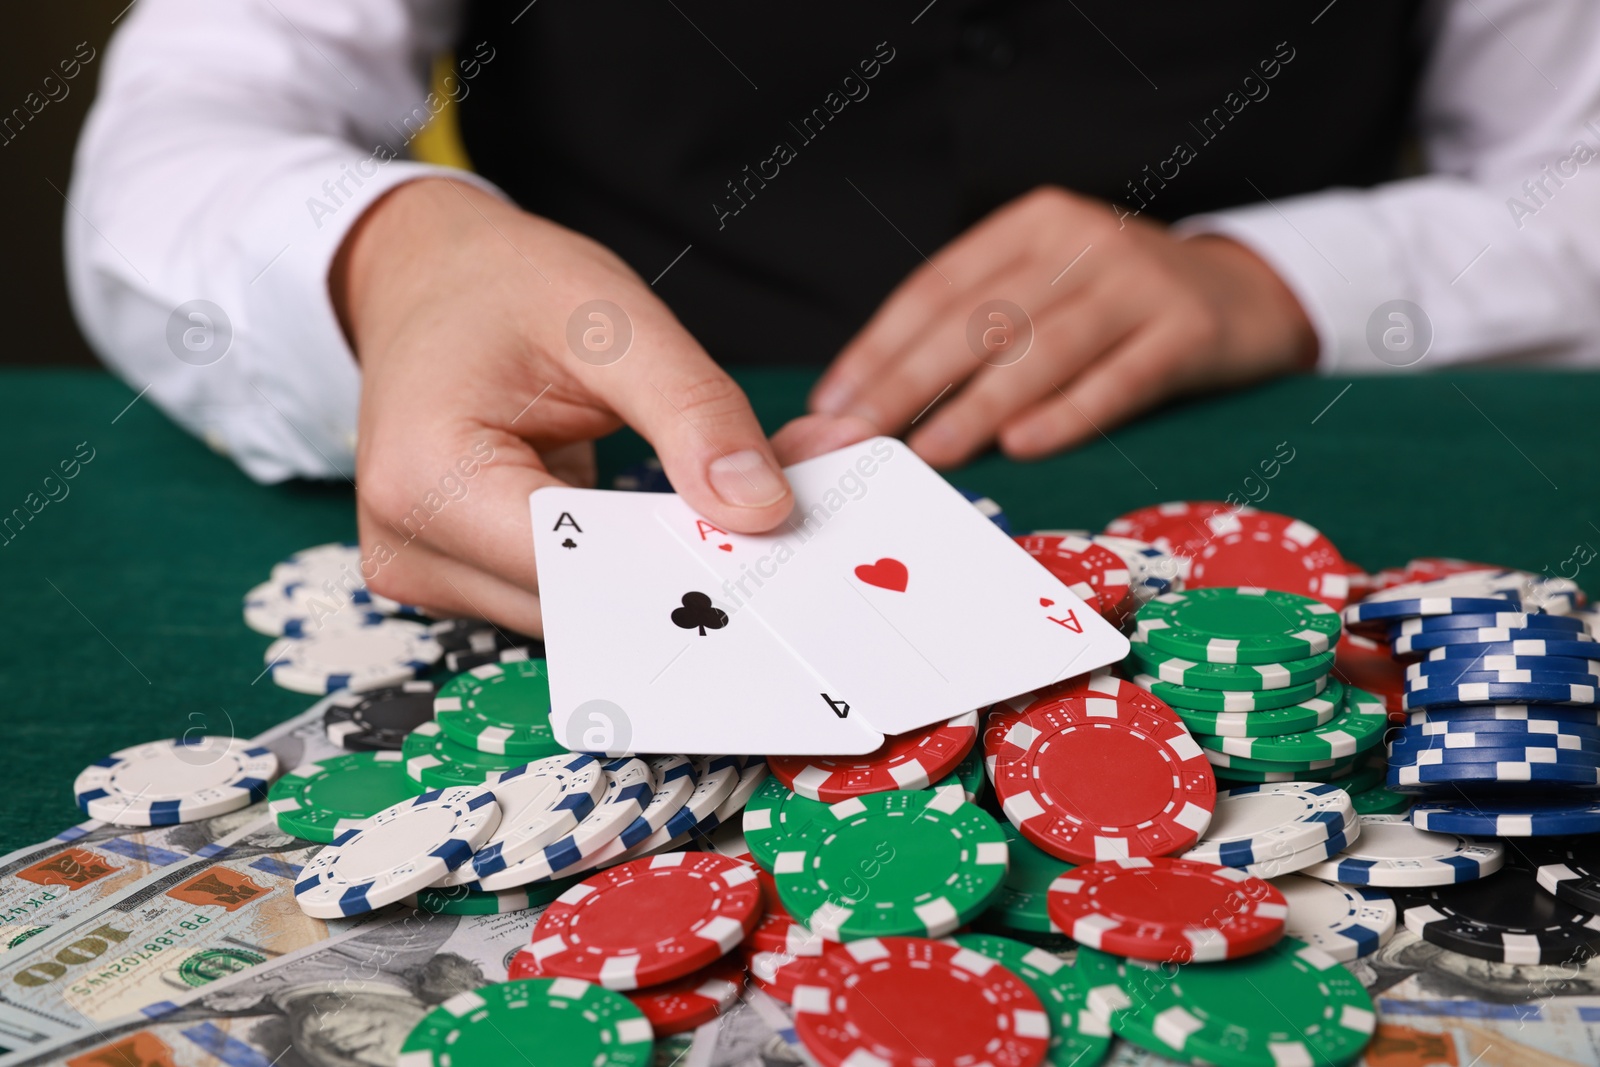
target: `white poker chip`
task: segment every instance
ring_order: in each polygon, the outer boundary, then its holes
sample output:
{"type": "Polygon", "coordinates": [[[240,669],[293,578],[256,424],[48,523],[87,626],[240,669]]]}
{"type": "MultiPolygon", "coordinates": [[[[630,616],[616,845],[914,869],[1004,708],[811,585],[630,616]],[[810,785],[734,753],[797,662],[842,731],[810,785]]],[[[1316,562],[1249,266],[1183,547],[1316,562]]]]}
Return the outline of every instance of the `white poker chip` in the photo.
{"type": "Polygon", "coordinates": [[[1505,847],[1501,842],[1423,830],[1413,825],[1407,815],[1363,815],[1359,817],[1361,833],[1357,841],[1333,857],[1303,869],[1307,875],[1348,884],[1412,888],[1438,886],[1474,880],[1497,872],[1505,862],[1505,847]]]}
{"type": "Polygon", "coordinates": [[[1102,533],[1085,536],[1094,543],[1113,551],[1123,559],[1129,571],[1131,593],[1140,606],[1158,596],[1183,590],[1190,560],[1181,558],[1157,546],[1134,538],[1102,533]]]}
{"type": "Polygon", "coordinates": [[[623,854],[622,861],[630,860],[671,847],[688,839],[689,833],[731,795],[740,783],[740,759],[735,756],[695,757],[697,781],[694,789],[678,812],[674,813],[658,830],[623,854]]]}
{"type": "Polygon", "coordinates": [[[696,828],[703,834],[709,834],[733,817],[741,814],[745,806],[770,773],[765,758],[760,756],[743,756],[739,778],[733,790],[696,828]]]}
{"type": "Polygon", "coordinates": [[[1350,962],[1373,953],[1390,939],[1396,928],[1399,908],[1388,894],[1379,889],[1342,884],[1293,873],[1273,880],[1271,884],[1283,894],[1288,904],[1287,935],[1314,945],[1341,962],[1350,962]]]}
{"type": "Polygon", "coordinates": [[[463,786],[430,791],[381,811],[361,826],[344,831],[306,863],[294,888],[296,900],[306,914],[319,919],[361,914],[402,899],[430,885],[466,862],[495,830],[501,815],[491,790],[480,786],[463,786]]]}
{"type": "Polygon", "coordinates": [[[342,590],[331,595],[317,588],[299,584],[286,585],[270,580],[253,588],[244,598],[243,613],[245,622],[252,630],[273,637],[286,636],[301,637],[324,630],[339,629],[371,624],[383,616],[374,609],[365,590],[360,588],[347,596],[342,590]]]}
{"type": "Polygon", "coordinates": [[[371,610],[387,615],[419,615],[418,610],[366,589],[360,547],[354,544],[335,542],[306,548],[273,565],[270,579],[283,585],[301,585],[323,590],[362,591],[371,610]]]}
{"type": "Polygon", "coordinates": [[[190,822],[232,812],[264,798],[280,766],[277,756],[268,748],[227,736],[198,735],[184,738],[155,741],[119,750],[83,770],[74,781],[73,790],[77,804],[89,817],[122,826],[159,826],[190,822]]]}
{"type": "Polygon", "coordinates": [[[498,891],[532,883],[566,877],[594,866],[594,857],[601,848],[615,839],[644,809],[651,800],[653,783],[649,764],[641,758],[621,757],[604,763],[605,790],[588,815],[567,834],[552,841],[520,861],[480,876],[471,886],[481,891],[498,891]]]}
{"type": "Polygon", "coordinates": [[[600,848],[593,856],[593,867],[608,866],[622,861],[623,857],[662,827],[683,808],[693,791],[697,781],[694,764],[690,757],[679,755],[656,755],[648,758],[655,787],[651,799],[642,812],[615,838],[600,848]]]}
{"type": "Polygon", "coordinates": [[[321,631],[302,637],[281,637],[269,646],[264,657],[274,681],[285,688],[304,693],[320,695],[346,689],[357,692],[403,683],[428,669],[442,656],[442,648],[425,625],[405,620],[379,617],[359,625],[321,631]]]}
{"type": "Polygon", "coordinates": [[[472,859],[435,884],[443,887],[464,885],[527,858],[552,841],[571,831],[591,812],[606,787],[607,780],[600,762],[589,755],[568,753],[544,758],[491,776],[483,785],[492,791],[501,812],[501,821],[488,841],[476,851],[472,859]]]}
{"type": "Polygon", "coordinates": [[[1270,856],[1258,862],[1237,868],[1247,874],[1269,880],[1305,870],[1341,853],[1360,837],[1362,825],[1358,816],[1347,828],[1324,841],[1320,841],[1306,848],[1287,854],[1270,856]]]}
{"type": "Polygon", "coordinates": [[[1180,858],[1231,867],[1246,867],[1299,853],[1345,833],[1358,819],[1348,792],[1332,783],[1290,782],[1244,786],[1220,792],[1204,836],[1180,858]]]}

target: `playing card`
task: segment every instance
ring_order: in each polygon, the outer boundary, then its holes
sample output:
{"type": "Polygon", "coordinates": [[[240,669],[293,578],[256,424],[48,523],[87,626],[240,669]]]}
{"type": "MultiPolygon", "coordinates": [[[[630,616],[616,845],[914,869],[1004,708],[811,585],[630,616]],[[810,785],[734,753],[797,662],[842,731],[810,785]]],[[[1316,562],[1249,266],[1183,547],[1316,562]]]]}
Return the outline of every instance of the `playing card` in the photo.
{"type": "Polygon", "coordinates": [[[726,604],[761,616],[810,667],[851,691],[854,709],[884,734],[900,733],[1121,660],[1129,649],[1124,637],[1011,540],[900,441],[877,438],[786,469],[798,503],[790,519],[771,534],[733,535],[702,519],[677,497],[657,497],[657,518],[719,579],[714,593],[726,604]]]}
{"type": "Polygon", "coordinates": [[[711,754],[862,754],[880,746],[883,736],[852,710],[853,695],[798,660],[755,614],[724,603],[709,575],[654,519],[654,494],[549,487],[532,493],[530,503],[552,697],[551,721],[558,741],[576,751],[711,754]]]}

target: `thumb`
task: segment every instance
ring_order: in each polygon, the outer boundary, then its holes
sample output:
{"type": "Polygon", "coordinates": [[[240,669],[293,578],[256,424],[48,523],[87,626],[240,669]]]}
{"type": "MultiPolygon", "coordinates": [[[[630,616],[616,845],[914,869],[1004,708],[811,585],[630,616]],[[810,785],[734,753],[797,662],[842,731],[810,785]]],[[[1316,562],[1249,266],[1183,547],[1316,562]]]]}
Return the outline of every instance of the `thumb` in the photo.
{"type": "Polygon", "coordinates": [[[653,445],[665,472],[677,492],[699,513],[734,532],[754,533],[771,529],[791,513],[793,495],[744,392],[676,321],[670,320],[646,328],[657,337],[640,336],[639,341],[656,341],[613,365],[595,368],[597,391],[616,413],[653,445]]]}

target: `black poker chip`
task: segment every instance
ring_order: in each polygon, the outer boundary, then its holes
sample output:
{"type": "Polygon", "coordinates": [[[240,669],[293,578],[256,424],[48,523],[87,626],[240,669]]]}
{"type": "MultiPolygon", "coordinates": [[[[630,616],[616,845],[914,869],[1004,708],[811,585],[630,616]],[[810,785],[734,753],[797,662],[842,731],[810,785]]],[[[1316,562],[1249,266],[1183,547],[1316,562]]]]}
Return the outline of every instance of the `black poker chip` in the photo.
{"type": "Polygon", "coordinates": [[[1550,964],[1582,961],[1600,952],[1600,917],[1592,911],[1575,907],[1541,888],[1532,868],[1508,865],[1494,874],[1478,880],[1425,890],[1395,892],[1396,901],[1404,910],[1405,926],[1426,941],[1471,957],[1512,964],[1550,964]]]}
{"type": "Polygon", "coordinates": [[[537,639],[496,626],[488,621],[477,619],[447,619],[430,625],[430,631],[445,653],[460,652],[489,653],[512,647],[526,647],[531,643],[537,643],[537,639]]]}
{"type": "Polygon", "coordinates": [[[542,643],[535,641],[528,645],[483,652],[473,651],[448,652],[445,657],[445,669],[448,673],[457,674],[491,663],[503,663],[517,660],[538,659],[544,658],[544,648],[542,643]]]}
{"type": "Polygon", "coordinates": [[[358,693],[343,692],[336,695],[324,715],[324,725],[329,739],[341,748],[354,751],[401,750],[407,735],[418,726],[433,719],[433,702],[438,686],[430,680],[412,680],[399,685],[358,693]]]}
{"type": "Polygon", "coordinates": [[[1600,836],[1584,835],[1568,837],[1535,839],[1517,843],[1528,864],[1534,868],[1538,884],[1561,900],[1577,908],[1600,912],[1600,836]]]}

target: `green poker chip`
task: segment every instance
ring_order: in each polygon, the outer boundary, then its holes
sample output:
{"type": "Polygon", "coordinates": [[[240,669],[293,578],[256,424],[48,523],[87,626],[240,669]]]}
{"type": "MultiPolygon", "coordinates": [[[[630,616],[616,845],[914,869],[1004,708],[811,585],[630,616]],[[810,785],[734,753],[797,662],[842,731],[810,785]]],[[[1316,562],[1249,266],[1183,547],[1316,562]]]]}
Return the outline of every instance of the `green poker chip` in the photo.
{"type": "Polygon", "coordinates": [[[1112,1035],[1106,1020],[1089,1009],[1081,974],[1065,960],[1045,950],[1002,936],[987,934],[964,934],[952,939],[959,945],[997,962],[1020,978],[1038,998],[1050,1017],[1050,1042],[1045,1061],[1053,1067],[1095,1067],[1108,1053],[1112,1035]]]}
{"type": "Polygon", "coordinates": [[[1333,761],[1331,766],[1320,768],[1257,770],[1235,767],[1227,768],[1214,766],[1214,772],[1219,790],[1237,785],[1298,781],[1313,782],[1337,782],[1340,778],[1349,776],[1353,771],[1354,757],[1333,761]]]}
{"type": "Polygon", "coordinates": [[[642,1011],[621,994],[587,982],[568,979],[535,978],[493,983],[453,996],[424,1016],[405,1038],[398,1058],[409,1067],[442,1067],[529,1062],[530,1049],[539,1063],[583,1064],[587,1067],[649,1067],[654,1051],[653,1029],[642,1011]]]}
{"type": "Polygon", "coordinates": [[[1354,794],[1378,787],[1384,784],[1387,772],[1385,764],[1380,763],[1375,766],[1360,761],[1350,776],[1340,780],[1338,785],[1348,793],[1354,794]]]}
{"type": "Polygon", "coordinates": [[[1319,694],[1298,704],[1280,708],[1243,712],[1222,712],[1188,709],[1172,705],[1172,709],[1196,735],[1217,735],[1231,737],[1248,737],[1267,736],[1309,730],[1330,721],[1338,714],[1343,703],[1345,687],[1336,677],[1328,676],[1326,688],[1319,694]]]}
{"type": "Polygon", "coordinates": [[[531,884],[497,892],[477,891],[465,885],[448,887],[433,887],[424,889],[415,894],[414,905],[421,910],[433,913],[455,915],[492,915],[526,910],[548,904],[582,879],[573,877],[554,881],[531,884]]]}
{"type": "Polygon", "coordinates": [[[1230,1067],[1292,1063],[1331,1065],[1353,1064],[1371,1039],[1378,1019],[1373,1001],[1356,977],[1330,955],[1294,938],[1287,937],[1260,953],[1199,966],[1160,969],[1162,964],[1129,961],[1123,979],[1124,989],[1142,980],[1146,1004],[1138,1013],[1174,1043],[1179,1062],[1205,1062],[1230,1067]]]}
{"type": "Polygon", "coordinates": [[[1332,760],[1366,751],[1380,742],[1388,725],[1387,710],[1382,700],[1359,689],[1348,687],[1342,709],[1330,721],[1306,731],[1261,737],[1222,737],[1206,736],[1197,738],[1202,746],[1235,757],[1273,763],[1304,762],[1309,770],[1312,761],[1332,760]]]}
{"type": "Polygon", "coordinates": [[[1300,704],[1321,694],[1329,683],[1326,674],[1303,684],[1276,689],[1255,691],[1225,691],[1201,689],[1165,682],[1147,674],[1133,676],[1133,681],[1174,708],[1220,712],[1244,712],[1263,711],[1300,704]]]}
{"type": "Polygon", "coordinates": [[[1006,836],[993,818],[954,790],[894,790],[860,796],[833,804],[802,833],[783,842],[772,866],[782,904],[802,925],[830,941],[900,935],[942,938],[985,910],[999,894],[1007,868],[1006,836]]]}
{"type": "Polygon", "coordinates": [[[393,805],[417,796],[423,789],[408,777],[401,753],[393,751],[353,752],[297,767],[274,783],[269,793],[269,808],[283,832],[309,841],[330,843],[336,836],[393,805]]]}
{"type": "Polygon", "coordinates": [[[1204,754],[1213,767],[1228,773],[1239,771],[1271,772],[1276,771],[1320,771],[1338,766],[1338,760],[1334,758],[1307,760],[1266,760],[1244,756],[1237,756],[1208,749],[1204,754]]]}
{"type": "Polygon", "coordinates": [[[1127,663],[1130,668],[1172,684],[1207,690],[1234,691],[1276,690],[1304,684],[1329,674],[1336,656],[1332,651],[1309,657],[1276,663],[1254,664],[1217,664],[1201,662],[1154,650],[1145,641],[1133,640],[1127,663]]]}
{"type": "Polygon", "coordinates": [[[1310,597],[1279,591],[1250,588],[1204,588],[1160,595],[1139,609],[1136,616],[1137,637],[1156,650],[1182,656],[1201,662],[1235,664],[1270,664],[1322,655],[1334,648],[1342,628],[1337,611],[1310,597]]]}
{"type": "MultiPolygon", "coordinates": [[[[1090,1011],[1107,1022],[1114,1033],[1128,1042],[1164,1058],[1180,1063],[1189,1062],[1188,1057],[1156,1036],[1154,1022],[1148,1010],[1148,991],[1145,984],[1130,980],[1128,962],[1086,946],[1078,946],[1073,968],[1075,976],[1090,1011]]],[[[1160,974],[1148,975],[1136,970],[1136,974],[1154,981],[1162,980],[1160,974]]],[[[1219,1067],[1234,1067],[1235,1060],[1218,1060],[1219,1067]]]]}
{"type": "Polygon", "coordinates": [[[745,806],[742,827],[745,841],[757,863],[768,871],[772,871],[774,860],[786,841],[801,834],[820,814],[826,814],[830,805],[794,794],[774,776],[768,776],[745,806]]]}
{"type": "Polygon", "coordinates": [[[1049,887],[1060,875],[1075,869],[1075,865],[1059,859],[1043,851],[1023,837],[1007,820],[999,823],[1008,843],[1009,864],[999,896],[983,917],[985,921],[1009,929],[1032,934],[1060,934],[1061,930],[1049,919],[1046,903],[1049,887]]]}
{"type": "Polygon", "coordinates": [[[438,722],[424,722],[406,736],[402,751],[406,775],[430,789],[484,784],[490,774],[499,773],[528,762],[527,758],[486,753],[458,744],[445,736],[438,722]]]}
{"type": "Polygon", "coordinates": [[[549,718],[551,702],[545,659],[529,659],[482,665],[453,678],[442,687],[434,699],[434,718],[446,735],[457,744],[490,754],[522,756],[521,762],[567,751],[555,740],[549,718]]]}
{"type": "Polygon", "coordinates": [[[1358,815],[1387,814],[1400,814],[1409,810],[1416,798],[1392,792],[1380,786],[1351,794],[1352,804],[1358,815]]]}

